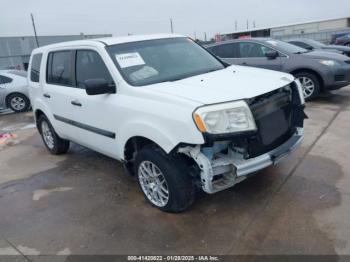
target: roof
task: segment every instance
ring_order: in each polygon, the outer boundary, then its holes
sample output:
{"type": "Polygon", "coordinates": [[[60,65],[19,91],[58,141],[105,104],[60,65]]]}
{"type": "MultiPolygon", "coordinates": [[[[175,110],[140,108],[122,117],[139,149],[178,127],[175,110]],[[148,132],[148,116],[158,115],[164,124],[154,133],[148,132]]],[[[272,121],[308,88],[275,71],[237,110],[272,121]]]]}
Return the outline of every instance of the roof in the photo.
{"type": "Polygon", "coordinates": [[[86,45],[95,45],[98,43],[108,45],[120,44],[125,43],[142,41],[151,40],[161,39],[172,38],[185,37],[185,36],[174,34],[155,34],[151,35],[136,35],[117,37],[111,37],[92,39],[80,40],[63,42],[55,44],[48,45],[35,49],[37,51],[42,51],[47,49],[63,47],[75,46],[86,45]]]}
{"type": "Polygon", "coordinates": [[[282,25],[274,26],[268,26],[256,28],[254,28],[243,30],[239,30],[227,33],[222,33],[221,35],[235,34],[252,32],[257,31],[265,30],[274,29],[285,27],[300,25],[313,23],[317,23],[331,21],[345,19],[349,19],[349,17],[340,17],[338,18],[332,18],[321,20],[314,20],[296,23],[291,23],[282,25]]]}

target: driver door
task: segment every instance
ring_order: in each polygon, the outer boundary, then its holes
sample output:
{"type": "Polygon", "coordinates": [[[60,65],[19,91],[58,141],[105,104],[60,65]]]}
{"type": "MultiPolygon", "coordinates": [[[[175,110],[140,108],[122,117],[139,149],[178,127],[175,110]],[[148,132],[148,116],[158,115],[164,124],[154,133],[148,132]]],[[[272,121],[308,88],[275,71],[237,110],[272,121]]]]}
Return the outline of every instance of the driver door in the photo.
{"type": "Polygon", "coordinates": [[[239,64],[246,66],[258,67],[261,68],[274,70],[279,71],[282,69],[281,56],[274,58],[269,58],[265,55],[269,52],[276,51],[266,46],[258,43],[250,42],[238,42],[237,48],[239,64]]]}
{"type": "Polygon", "coordinates": [[[117,148],[116,141],[116,131],[118,128],[118,122],[120,112],[117,109],[119,96],[115,94],[86,95],[85,87],[85,81],[91,79],[105,79],[109,85],[116,85],[107,67],[99,53],[94,50],[82,49],[75,52],[75,71],[76,87],[73,92],[72,109],[75,124],[78,128],[78,134],[76,142],[87,147],[104,154],[112,157],[116,157],[117,148]]]}

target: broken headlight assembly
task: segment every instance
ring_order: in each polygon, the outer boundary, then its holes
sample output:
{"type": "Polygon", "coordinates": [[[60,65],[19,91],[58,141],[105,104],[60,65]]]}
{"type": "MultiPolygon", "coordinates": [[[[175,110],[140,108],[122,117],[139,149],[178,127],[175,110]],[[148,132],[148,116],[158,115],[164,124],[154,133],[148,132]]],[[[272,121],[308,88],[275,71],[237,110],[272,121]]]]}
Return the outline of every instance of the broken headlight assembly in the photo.
{"type": "Polygon", "coordinates": [[[250,131],[254,131],[257,129],[252,113],[250,109],[245,101],[237,101],[231,102],[204,106],[199,108],[193,113],[193,117],[196,125],[199,130],[203,133],[218,134],[223,134],[241,132],[250,131]]]}

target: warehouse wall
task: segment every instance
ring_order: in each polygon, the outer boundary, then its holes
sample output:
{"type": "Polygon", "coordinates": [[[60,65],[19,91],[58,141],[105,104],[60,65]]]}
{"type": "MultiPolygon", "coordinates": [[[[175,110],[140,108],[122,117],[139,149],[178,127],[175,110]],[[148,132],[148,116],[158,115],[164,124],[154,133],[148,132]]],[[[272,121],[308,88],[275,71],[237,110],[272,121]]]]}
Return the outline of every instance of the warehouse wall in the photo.
{"type": "MultiPolygon", "coordinates": [[[[24,69],[29,61],[30,55],[33,49],[37,47],[36,44],[35,38],[26,36],[27,37],[0,37],[0,69],[5,68],[19,68],[24,69]]],[[[38,41],[40,46],[67,41],[86,39],[99,38],[104,37],[108,37],[112,36],[111,34],[97,35],[86,35],[81,34],[81,35],[54,36],[39,36],[38,41]]]]}

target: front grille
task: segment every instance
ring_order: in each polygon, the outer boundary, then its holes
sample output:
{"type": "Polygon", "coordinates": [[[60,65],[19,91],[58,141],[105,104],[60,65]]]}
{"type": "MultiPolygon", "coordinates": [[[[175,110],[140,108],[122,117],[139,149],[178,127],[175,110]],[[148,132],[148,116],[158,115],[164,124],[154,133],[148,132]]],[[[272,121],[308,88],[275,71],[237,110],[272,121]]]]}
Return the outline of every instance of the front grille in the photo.
{"type": "Polygon", "coordinates": [[[295,112],[295,105],[298,104],[300,105],[299,98],[296,87],[292,84],[276,90],[249,100],[248,103],[251,109],[258,129],[255,137],[249,140],[248,152],[249,158],[255,157],[270,151],[287,141],[296,131],[296,121],[294,116],[295,112]]]}

